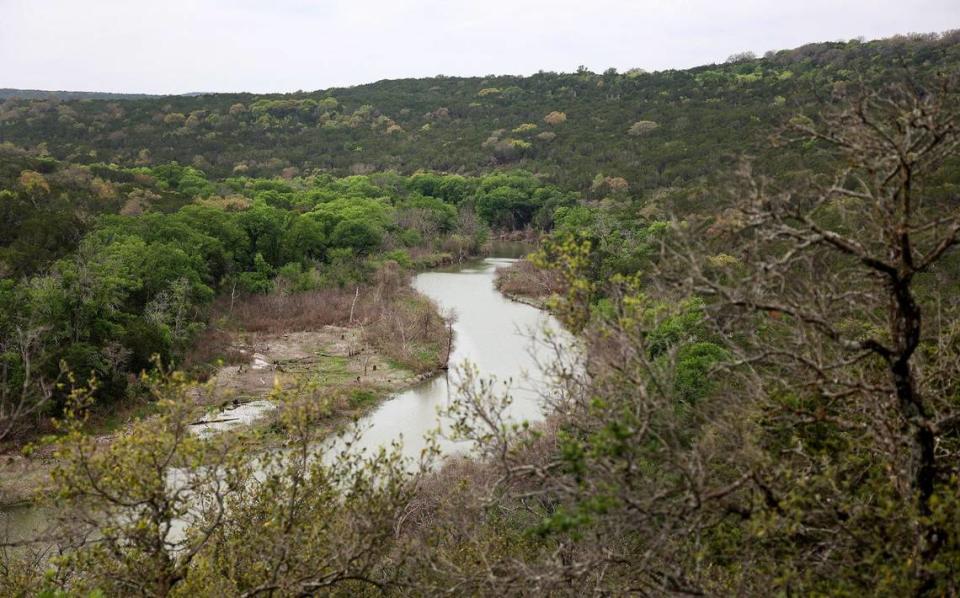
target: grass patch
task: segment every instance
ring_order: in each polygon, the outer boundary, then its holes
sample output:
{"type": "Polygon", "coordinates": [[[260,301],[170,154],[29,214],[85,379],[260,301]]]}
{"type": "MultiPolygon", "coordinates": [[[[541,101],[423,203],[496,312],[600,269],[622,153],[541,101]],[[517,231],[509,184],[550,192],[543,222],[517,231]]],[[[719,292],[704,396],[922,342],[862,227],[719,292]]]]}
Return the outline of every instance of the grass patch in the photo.
{"type": "Polygon", "coordinates": [[[351,391],[349,398],[349,403],[351,407],[358,408],[373,404],[379,400],[379,396],[375,393],[366,389],[355,389],[351,391]]]}
{"type": "Polygon", "coordinates": [[[353,378],[353,374],[349,371],[349,358],[341,356],[331,356],[318,354],[318,361],[312,366],[311,373],[319,377],[320,381],[325,384],[334,383],[341,384],[353,378]]]}

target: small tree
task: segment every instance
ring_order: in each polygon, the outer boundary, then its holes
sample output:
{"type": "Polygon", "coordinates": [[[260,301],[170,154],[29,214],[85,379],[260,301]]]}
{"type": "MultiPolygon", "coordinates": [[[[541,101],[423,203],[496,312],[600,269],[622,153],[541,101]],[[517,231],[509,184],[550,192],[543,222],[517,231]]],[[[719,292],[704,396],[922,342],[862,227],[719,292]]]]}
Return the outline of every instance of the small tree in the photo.
{"type": "Polygon", "coordinates": [[[566,122],[567,118],[566,113],[558,111],[552,111],[544,117],[543,121],[550,125],[558,125],[566,122]]]}
{"type": "Polygon", "coordinates": [[[726,59],[726,63],[731,64],[750,61],[758,59],[755,53],[751,51],[742,51],[744,52],[735,53],[731,55],[726,59]]]}
{"type": "Polygon", "coordinates": [[[159,415],[136,423],[105,446],[83,431],[89,393],[74,392],[61,425],[63,434],[55,441],[57,464],[53,473],[65,555],[59,562],[69,574],[62,580],[72,588],[101,589],[109,594],[170,595],[189,578],[195,557],[206,547],[227,517],[227,499],[251,480],[248,458],[225,436],[208,442],[190,431],[190,402],[184,399],[192,389],[179,374],[149,383],[162,411],[159,415]]]}
{"type": "Polygon", "coordinates": [[[635,136],[642,136],[654,130],[659,126],[657,122],[648,120],[641,120],[633,123],[628,130],[628,135],[635,136]]]}

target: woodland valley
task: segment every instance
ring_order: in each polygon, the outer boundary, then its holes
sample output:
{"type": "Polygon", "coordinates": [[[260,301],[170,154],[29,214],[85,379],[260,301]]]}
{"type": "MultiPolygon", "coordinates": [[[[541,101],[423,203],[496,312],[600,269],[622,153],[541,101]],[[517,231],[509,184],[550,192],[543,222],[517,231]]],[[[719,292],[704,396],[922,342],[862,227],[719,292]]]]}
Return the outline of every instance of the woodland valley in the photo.
{"type": "Polygon", "coordinates": [[[283,94],[213,93],[162,95],[0,89],[0,596],[620,595],[666,596],[960,596],[960,31],[811,44],[684,70],[540,72],[530,76],[431,77],[283,94]]]}

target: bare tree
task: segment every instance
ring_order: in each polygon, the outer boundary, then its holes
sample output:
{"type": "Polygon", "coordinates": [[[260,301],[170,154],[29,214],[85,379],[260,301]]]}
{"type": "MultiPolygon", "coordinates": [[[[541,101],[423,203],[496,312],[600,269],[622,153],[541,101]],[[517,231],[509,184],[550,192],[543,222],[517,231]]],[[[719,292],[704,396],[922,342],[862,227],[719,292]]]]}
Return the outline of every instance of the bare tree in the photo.
{"type": "MultiPolygon", "coordinates": [[[[906,548],[908,569],[917,579],[916,592],[930,592],[936,584],[939,553],[956,532],[943,524],[939,508],[958,469],[957,435],[960,413],[955,399],[958,352],[956,325],[942,326],[944,315],[954,324],[960,312],[955,303],[944,305],[945,282],[956,285],[955,247],[960,239],[960,211],[956,197],[929,190],[945,161],[956,156],[958,147],[957,96],[946,80],[934,87],[895,84],[879,90],[861,90],[826,108],[820,122],[798,117],[780,138],[784,143],[804,142],[828,151],[840,168],[832,175],[809,175],[784,186],[742,169],[736,204],[719,218],[705,219],[673,249],[670,270],[661,274],[708,300],[716,333],[725,339],[748,390],[769,413],[798,428],[822,427],[842,442],[832,455],[816,455],[796,437],[787,464],[769,468],[770,476],[786,481],[779,489],[764,487],[771,504],[779,509],[806,476],[825,477],[822,458],[851,476],[860,458],[883,466],[886,480],[870,488],[896,505],[889,515],[913,539],[906,548]],[[936,312],[941,324],[935,328],[925,319],[936,312]]],[[[838,503],[831,509],[809,509],[796,515],[819,545],[818,560],[837,561],[868,548],[825,537],[867,522],[856,519],[855,490],[845,489],[830,498],[838,503]]],[[[880,503],[863,496],[878,517],[880,503]]],[[[873,472],[861,470],[864,487],[873,472]]]]}
{"type": "Polygon", "coordinates": [[[0,360],[0,442],[14,436],[26,426],[30,418],[39,415],[46,407],[56,387],[56,380],[46,380],[38,370],[40,357],[46,338],[46,330],[39,326],[16,326],[8,338],[0,339],[0,354],[14,355],[15,361],[11,362],[6,359],[0,360]]]}

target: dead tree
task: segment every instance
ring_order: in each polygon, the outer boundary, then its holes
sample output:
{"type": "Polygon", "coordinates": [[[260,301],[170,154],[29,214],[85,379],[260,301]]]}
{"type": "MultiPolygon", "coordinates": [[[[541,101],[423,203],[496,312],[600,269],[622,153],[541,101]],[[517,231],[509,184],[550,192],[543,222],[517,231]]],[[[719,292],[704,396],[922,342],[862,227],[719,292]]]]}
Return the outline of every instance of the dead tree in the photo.
{"type": "Polygon", "coordinates": [[[38,326],[26,327],[17,326],[8,337],[0,340],[0,353],[14,356],[14,361],[0,360],[0,441],[13,437],[26,426],[29,418],[37,416],[43,412],[52,396],[58,380],[48,380],[38,371],[46,329],[38,326]]]}

